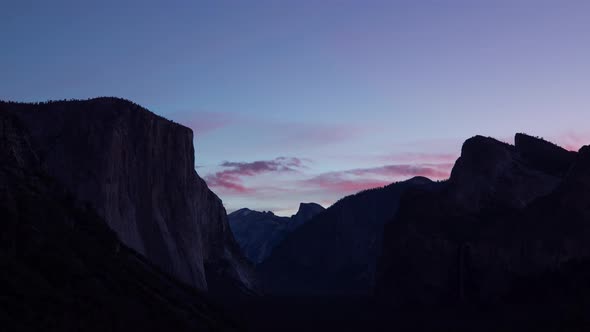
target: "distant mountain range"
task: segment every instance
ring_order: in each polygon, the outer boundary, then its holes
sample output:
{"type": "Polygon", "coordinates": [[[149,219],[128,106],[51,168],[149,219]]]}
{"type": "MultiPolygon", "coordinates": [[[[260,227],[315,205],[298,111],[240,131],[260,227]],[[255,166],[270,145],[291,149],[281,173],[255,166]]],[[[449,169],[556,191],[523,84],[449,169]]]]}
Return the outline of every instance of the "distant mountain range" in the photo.
{"type": "Polygon", "coordinates": [[[274,215],[272,212],[259,212],[244,208],[233,212],[228,215],[229,224],[235,238],[243,252],[249,260],[256,264],[263,262],[271,253],[274,248],[291,232],[298,228],[324,210],[321,205],[314,203],[301,203],[296,214],[289,217],[282,217],[274,215]]]}
{"type": "Polygon", "coordinates": [[[384,224],[396,215],[400,198],[405,191],[413,187],[420,187],[434,191],[439,185],[423,177],[416,177],[409,180],[392,184],[386,187],[368,190],[346,197],[342,199],[289,235],[280,243],[267,260],[260,265],[258,269],[268,292],[275,294],[367,294],[371,292],[374,282],[377,259],[380,255],[384,224]]]}

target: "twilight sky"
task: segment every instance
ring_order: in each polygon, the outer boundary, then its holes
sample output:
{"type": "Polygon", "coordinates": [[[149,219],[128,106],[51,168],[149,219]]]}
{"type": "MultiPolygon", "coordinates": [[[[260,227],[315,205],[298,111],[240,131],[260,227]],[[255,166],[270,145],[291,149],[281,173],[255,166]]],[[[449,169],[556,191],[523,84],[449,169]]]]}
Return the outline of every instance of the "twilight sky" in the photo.
{"type": "Polygon", "coordinates": [[[541,136],[574,150],[590,142],[590,1],[561,0],[369,1],[302,0],[286,1],[129,1],[1,0],[0,5],[0,99],[26,101],[103,96],[117,96],[130,99],[159,114],[191,127],[195,132],[197,171],[223,200],[228,212],[243,206],[289,216],[301,201],[314,201],[327,206],[346,194],[418,175],[446,179],[463,141],[479,133],[511,142],[515,131],[541,136]]]}

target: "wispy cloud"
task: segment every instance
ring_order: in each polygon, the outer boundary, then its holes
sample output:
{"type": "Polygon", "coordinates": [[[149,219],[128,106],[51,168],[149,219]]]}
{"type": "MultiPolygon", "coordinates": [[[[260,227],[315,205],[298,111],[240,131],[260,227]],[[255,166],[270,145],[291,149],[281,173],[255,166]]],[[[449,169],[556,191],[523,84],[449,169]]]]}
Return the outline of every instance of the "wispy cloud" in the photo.
{"type": "Polygon", "coordinates": [[[443,178],[448,176],[453,164],[451,163],[447,163],[443,164],[404,164],[386,165],[378,167],[370,168],[356,169],[345,172],[357,176],[378,175],[388,177],[425,176],[435,178],[443,178]]]}
{"type": "MultiPolygon", "coordinates": [[[[207,183],[212,189],[232,198],[236,202],[240,202],[229,208],[234,209],[243,207],[260,208],[270,208],[269,204],[284,204],[284,208],[276,208],[272,210],[286,213],[294,209],[299,202],[314,200],[328,206],[333,202],[345,196],[367,189],[385,186],[393,182],[408,179],[415,176],[425,176],[434,180],[447,179],[454,164],[445,162],[435,163],[409,163],[389,164],[373,167],[347,169],[339,171],[316,173],[308,166],[313,165],[311,160],[292,157],[279,157],[273,159],[248,162],[225,161],[219,165],[221,169],[204,177],[207,183]]],[[[448,156],[438,156],[430,159],[446,160],[448,156]]]]}
{"type": "Polygon", "coordinates": [[[568,150],[573,151],[578,151],[582,146],[590,144],[590,134],[582,134],[573,132],[569,132],[564,134],[560,135],[554,139],[557,144],[568,150]]]}
{"type": "Polygon", "coordinates": [[[381,187],[390,183],[390,181],[385,180],[365,179],[348,179],[338,174],[322,174],[303,181],[304,185],[317,187],[324,190],[343,195],[371,188],[381,187]]]}
{"type": "Polygon", "coordinates": [[[220,165],[224,170],[205,176],[205,180],[209,186],[239,193],[247,193],[255,191],[255,189],[247,187],[243,184],[243,177],[251,177],[265,173],[274,173],[295,172],[301,169],[305,168],[304,159],[289,157],[279,157],[272,160],[268,160],[249,162],[235,162],[225,161],[220,165]]]}
{"type": "Polygon", "coordinates": [[[339,193],[343,195],[362,190],[386,185],[397,180],[404,179],[415,176],[425,176],[434,179],[441,179],[448,178],[453,165],[452,163],[443,163],[439,164],[434,163],[430,164],[398,164],[379,166],[380,167],[354,169],[342,171],[324,173],[303,181],[304,184],[317,187],[329,191],[339,193]]]}

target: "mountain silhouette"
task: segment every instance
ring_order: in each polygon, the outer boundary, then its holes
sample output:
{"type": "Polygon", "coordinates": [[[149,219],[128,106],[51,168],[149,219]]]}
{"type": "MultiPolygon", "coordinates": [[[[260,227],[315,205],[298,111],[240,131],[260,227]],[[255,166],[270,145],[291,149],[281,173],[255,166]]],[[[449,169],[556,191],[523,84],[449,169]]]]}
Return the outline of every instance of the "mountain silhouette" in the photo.
{"type": "Polygon", "coordinates": [[[382,188],[367,190],[342,199],[300,227],[288,236],[276,248],[267,260],[260,265],[258,270],[268,293],[276,294],[369,294],[372,289],[377,258],[381,251],[381,241],[385,222],[393,218],[397,210],[400,197],[408,189],[415,186],[434,190],[437,184],[424,177],[416,177],[409,180],[392,184],[382,188]]]}
{"type": "Polygon", "coordinates": [[[0,112],[0,261],[2,272],[0,276],[0,320],[3,331],[129,331],[133,330],[154,331],[193,331],[197,330],[218,331],[234,330],[227,317],[201,293],[175,280],[119,240],[117,235],[90,205],[80,201],[60,183],[46,173],[33,146],[28,130],[18,118],[3,109],[0,112]]]}
{"type": "Polygon", "coordinates": [[[190,285],[202,290],[213,288],[224,290],[227,285],[216,284],[221,280],[236,287],[253,288],[249,264],[241,254],[229,228],[225,211],[221,201],[195,172],[194,163],[193,133],[190,129],[163,118],[129,101],[116,98],[97,98],[83,101],[60,101],[34,104],[26,103],[0,103],[0,111],[14,115],[29,133],[31,147],[48,175],[54,178],[78,199],[94,208],[123,242],[163,270],[190,285]]]}
{"type": "Polygon", "coordinates": [[[272,212],[259,212],[244,208],[233,212],[228,215],[229,223],[235,238],[247,258],[254,263],[258,264],[265,260],[271,253],[274,248],[290,233],[324,210],[324,208],[318,204],[314,203],[301,203],[296,214],[289,217],[282,217],[274,215],[272,212]]]}
{"type": "Polygon", "coordinates": [[[383,256],[380,261],[376,294],[382,298],[404,307],[416,305],[426,308],[439,308],[455,304],[478,306],[485,304],[496,310],[497,317],[481,316],[484,310],[475,313],[475,317],[507,323],[520,322],[525,329],[535,328],[551,330],[551,326],[578,325],[587,320],[587,315],[579,316],[578,312],[590,309],[583,301],[589,293],[590,283],[586,281],[590,267],[590,245],[587,240],[590,236],[590,148],[585,146],[578,153],[567,151],[548,142],[522,134],[517,134],[514,146],[479,136],[466,141],[449,180],[437,191],[426,191],[416,188],[408,191],[401,201],[399,212],[385,228],[383,256]]]}

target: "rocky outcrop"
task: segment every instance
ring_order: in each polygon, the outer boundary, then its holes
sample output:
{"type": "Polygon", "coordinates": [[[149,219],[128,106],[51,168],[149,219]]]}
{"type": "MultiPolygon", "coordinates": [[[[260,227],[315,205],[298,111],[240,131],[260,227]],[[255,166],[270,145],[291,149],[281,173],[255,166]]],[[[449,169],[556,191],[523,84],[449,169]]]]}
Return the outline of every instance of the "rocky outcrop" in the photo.
{"type": "Polygon", "coordinates": [[[301,226],[314,217],[326,209],[320,205],[316,203],[300,203],[299,209],[296,214],[291,216],[291,219],[288,227],[291,232],[301,226]]]}
{"type": "Polygon", "coordinates": [[[26,127],[5,109],[0,109],[0,269],[0,319],[3,331],[129,331],[133,330],[152,331],[224,331],[233,329],[225,317],[197,291],[174,280],[122,243],[92,207],[82,204],[65,188],[46,173],[39,160],[26,127]]]}
{"type": "Polygon", "coordinates": [[[495,204],[499,208],[519,208],[526,205],[535,198],[546,194],[553,190],[559,181],[558,177],[547,173],[537,167],[526,158],[527,154],[508,144],[500,142],[492,138],[477,136],[467,140],[463,145],[461,155],[453,167],[449,183],[452,188],[448,193],[455,204],[466,210],[477,211],[488,204],[495,204]]]}
{"type": "Polygon", "coordinates": [[[344,198],[339,201],[289,235],[258,268],[267,292],[275,294],[337,295],[366,294],[370,293],[374,284],[374,278],[377,259],[381,252],[381,242],[384,224],[396,214],[400,197],[408,189],[414,187],[423,187],[434,191],[439,185],[421,176],[406,181],[392,184],[386,187],[364,191],[344,198]]]}
{"type": "Polygon", "coordinates": [[[208,288],[207,273],[212,278],[219,274],[247,287],[251,286],[248,264],[242,257],[230,231],[222,202],[196,173],[194,166],[193,134],[190,129],[160,117],[133,103],[115,98],[99,98],[85,101],[70,101],[35,104],[0,104],[1,111],[13,113],[31,133],[31,146],[49,175],[55,178],[79,199],[95,209],[122,241],[162,269],[186,283],[203,290],[208,288]]]}
{"type": "Polygon", "coordinates": [[[590,234],[590,165],[585,147],[578,153],[567,151],[542,140],[519,134],[514,147],[488,138],[476,137],[466,141],[450,178],[442,190],[435,192],[413,190],[404,195],[398,215],[385,229],[383,257],[380,264],[377,294],[401,303],[433,304],[455,302],[497,302],[515,288],[518,280],[536,278],[548,271],[557,270],[565,263],[590,258],[590,246],[587,241],[590,234]]]}
{"type": "Polygon", "coordinates": [[[256,264],[263,262],[272,252],[275,247],[287,237],[289,233],[293,231],[324,210],[324,208],[318,204],[314,203],[301,203],[296,214],[289,217],[279,217],[268,211],[261,212],[250,210],[245,208],[235,211],[228,215],[230,226],[235,237],[243,252],[250,261],[256,264]]]}
{"type": "Polygon", "coordinates": [[[569,169],[576,157],[576,152],[566,150],[550,142],[523,134],[519,133],[514,136],[515,148],[530,165],[534,165],[535,168],[543,170],[546,173],[558,176],[564,176],[569,169]]]}

